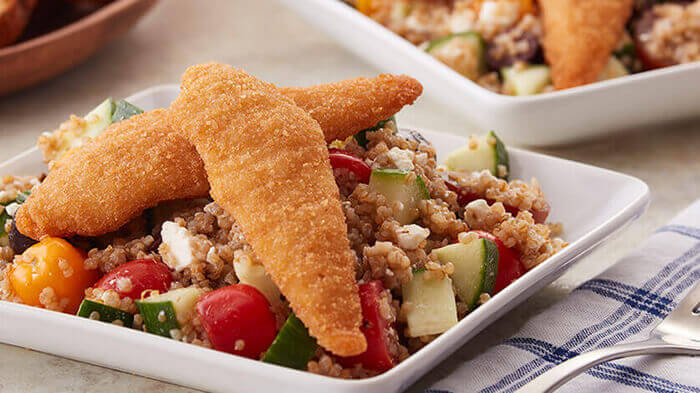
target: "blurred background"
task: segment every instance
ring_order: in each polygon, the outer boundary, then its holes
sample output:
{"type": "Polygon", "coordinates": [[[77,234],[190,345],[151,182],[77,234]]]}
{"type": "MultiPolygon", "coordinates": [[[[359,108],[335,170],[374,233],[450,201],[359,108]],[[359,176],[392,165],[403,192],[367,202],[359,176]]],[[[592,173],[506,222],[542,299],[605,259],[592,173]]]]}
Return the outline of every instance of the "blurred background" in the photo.
{"type": "MultiPolygon", "coordinates": [[[[306,85],[360,76],[378,75],[380,71],[349,53],[327,36],[272,0],[247,1],[243,0],[165,0],[159,2],[129,31],[99,50],[86,61],[53,79],[0,98],[0,163],[33,146],[40,132],[53,130],[72,113],[83,115],[107,97],[122,98],[151,86],[178,82],[186,66],[207,61],[217,61],[231,64],[278,85],[306,85]]],[[[700,122],[695,120],[677,124],[670,124],[573,145],[534,150],[623,172],[640,178],[649,184],[652,191],[652,202],[648,212],[612,241],[586,258],[564,276],[473,340],[415,386],[417,392],[441,371],[448,372],[450,365],[472,357],[517,329],[520,323],[563,296],[575,286],[602,271],[636,246],[655,229],[700,196],[700,122]]],[[[44,392],[48,381],[63,392],[88,392],[99,386],[101,391],[185,392],[189,390],[140,377],[0,344],[0,391],[44,392]]],[[[422,97],[417,104],[402,111],[398,120],[402,127],[425,128],[444,132],[463,134],[476,131],[457,116],[429,97],[422,97]]],[[[72,42],[76,49],[91,40],[83,36],[72,42]]],[[[8,75],[0,75],[0,85],[8,82],[8,75]]]]}

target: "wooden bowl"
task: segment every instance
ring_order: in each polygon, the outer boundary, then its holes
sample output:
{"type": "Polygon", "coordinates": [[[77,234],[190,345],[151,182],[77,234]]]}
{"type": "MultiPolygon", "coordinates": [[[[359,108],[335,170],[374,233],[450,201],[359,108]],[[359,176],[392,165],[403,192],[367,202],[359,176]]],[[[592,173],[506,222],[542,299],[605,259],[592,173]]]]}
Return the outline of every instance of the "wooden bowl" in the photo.
{"type": "Polygon", "coordinates": [[[85,60],[106,43],[124,34],[155,4],[157,0],[117,0],[70,24],[44,35],[0,49],[0,95],[5,95],[51,78],[75,66],[85,60]]]}

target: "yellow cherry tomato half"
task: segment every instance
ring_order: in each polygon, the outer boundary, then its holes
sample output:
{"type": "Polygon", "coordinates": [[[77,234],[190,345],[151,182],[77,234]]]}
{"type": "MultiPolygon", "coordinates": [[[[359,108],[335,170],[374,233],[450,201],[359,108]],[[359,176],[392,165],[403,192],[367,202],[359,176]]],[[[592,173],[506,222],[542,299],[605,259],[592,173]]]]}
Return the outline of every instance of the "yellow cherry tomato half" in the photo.
{"type": "Polygon", "coordinates": [[[99,277],[97,270],[86,270],[84,266],[85,254],[63,239],[59,238],[48,237],[27,249],[11,268],[9,275],[10,282],[15,293],[25,304],[75,314],[84,296],[85,289],[91,286],[99,277]]]}

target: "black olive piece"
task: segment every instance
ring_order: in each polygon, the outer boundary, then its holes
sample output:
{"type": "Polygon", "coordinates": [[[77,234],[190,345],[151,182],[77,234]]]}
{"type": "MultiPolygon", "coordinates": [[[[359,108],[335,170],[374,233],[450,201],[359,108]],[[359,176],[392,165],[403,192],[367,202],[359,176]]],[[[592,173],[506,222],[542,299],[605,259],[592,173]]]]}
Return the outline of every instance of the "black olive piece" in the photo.
{"type": "Polygon", "coordinates": [[[8,234],[8,238],[10,246],[16,254],[20,254],[30,247],[39,242],[24,235],[18,230],[14,221],[13,220],[10,230],[8,234]]]}

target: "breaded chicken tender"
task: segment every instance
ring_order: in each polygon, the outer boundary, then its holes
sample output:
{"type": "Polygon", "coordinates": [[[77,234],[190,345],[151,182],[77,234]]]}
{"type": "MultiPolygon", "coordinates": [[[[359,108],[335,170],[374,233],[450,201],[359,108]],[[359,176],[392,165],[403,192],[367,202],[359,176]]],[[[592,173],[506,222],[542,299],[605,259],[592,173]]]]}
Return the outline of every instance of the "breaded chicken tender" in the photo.
{"type": "Polygon", "coordinates": [[[612,52],[616,47],[623,34],[625,25],[631,13],[634,0],[540,0],[544,30],[543,47],[546,59],[551,66],[553,84],[558,90],[587,84],[598,80],[612,52]]]}
{"type": "Polygon", "coordinates": [[[403,75],[381,75],[376,78],[357,78],[309,87],[293,88],[280,88],[282,94],[293,99],[296,105],[306,110],[320,125],[328,142],[338,139],[342,140],[360,131],[374,126],[380,121],[389,118],[406,105],[412,105],[422,92],[422,86],[416,79],[403,75]]]}
{"type": "Polygon", "coordinates": [[[39,239],[47,235],[69,237],[74,235],[93,236],[115,231],[148,208],[154,206],[161,201],[206,196],[209,188],[202,161],[194,148],[180,135],[171,131],[165,110],[161,109],[141,114],[110,126],[105,132],[84,145],[74,149],[61,159],[18,211],[15,219],[18,230],[30,238],[39,239]]]}
{"type": "MultiPolygon", "coordinates": [[[[43,187],[35,191],[35,196],[30,197],[27,210],[22,213],[22,224],[17,227],[23,234],[36,239],[46,236],[67,237],[75,235],[94,236],[112,232],[141,214],[144,209],[156,206],[160,201],[207,196],[209,189],[205,170],[193,146],[183,137],[176,134],[161,142],[164,133],[172,131],[164,121],[166,110],[158,110],[114,124],[96,139],[86,143],[98,145],[90,148],[90,154],[81,153],[78,159],[60,159],[52,163],[51,182],[62,186],[43,187]],[[122,132],[128,132],[130,137],[119,139],[130,144],[129,138],[141,138],[138,144],[123,147],[135,155],[139,154],[138,148],[147,151],[149,144],[169,158],[182,155],[182,160],[168,160],[166,166],[158,165],[158,157],[143,157],[155,170],[148,174],[137,174],[143,178],[138,184],[150,183],[148,187],[132,187],[128,182],[117,184],[101,170],[90,176],[85,168],[99,167],[114,168],[115,172],[127,170],[125,158],[112,139],[122,132]],[[107,194],[66,192],[66,188],[78,175],[90,178],[93,188],[111,190],[107,194]],[[92,209],[90,215],[83,217],[80,210],[55,209],[56,206],[91,206],[110,201],[121,205],[111,205],[109,209],[92,209]],[[197,194],[189,187],[183,187],[181,193],[170,187],[163,188],[163,195],[156,195],[157,186],[176,178],[176,184],[192,185],[197,194]],[[59,166],[73,166],[58,172],[59,166]],[[67,217],[69,212],[79,217],[67,217]],[[45,202],[33,202],[39,199],[45,202]],[[83,160],[90,160],[89,165],[83,160]]],[[[406,105],[413,103],[423,89],[415,79],[404,76],[383,75],[377,78],[359,78],[305,88],[289,88],[280,90],[290,103],[293,101],[306,110],[324,127],[325,140],[329,143],[337,139],[344,139],[389,117],[406,105]],[[350,110],[350,115],[343,113],[350,110]]],[[[274,91],[274,87],[268,84],[269,91],[274,91]]],[[[70,150],[66,157],[73,156],[70,150]]]]}
{"type": "Polygon", "coordinates": [[[358,288],[354,278],[355,257],[350,250],[345,219],[329,160],[327,146],[321,129],[309,114],[267,84],[229,66],[213,63],[190,67],[184,74],[180,94],[170,107],[172,129],[184,134],[196,148],[203,160],[211,186],[211,197],[236,219],[258,258],[290,303],[291,307],[322,347],[339,356],[356,355],[365,351],[368,343],[359,329],[362,319],[358,288]]]}

